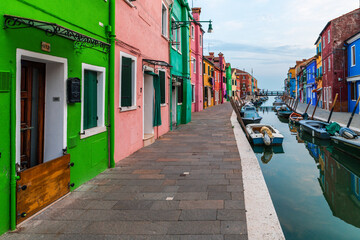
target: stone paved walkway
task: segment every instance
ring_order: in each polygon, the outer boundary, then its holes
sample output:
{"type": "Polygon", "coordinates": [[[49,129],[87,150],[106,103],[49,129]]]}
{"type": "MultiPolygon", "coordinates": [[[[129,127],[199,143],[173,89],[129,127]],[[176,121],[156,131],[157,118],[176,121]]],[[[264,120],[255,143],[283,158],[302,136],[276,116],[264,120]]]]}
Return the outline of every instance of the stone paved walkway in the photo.
{"type": "MultiPolygon", "coordinates": [[[[333,112],[333,114],[331,120],[336,122],[342,125],[346,126],[351,115],[351,113],[349,112],[333,112]]],[[[317,107],[315,114],[315,118],[317,118],[320,120],[327,121],[330,113],[330,111],[324,109],[318,108],[317,107]]],[[[360,131],[360,116],[359,114],[355,114],[351,123],[350,128],[351,128],[357,131],[360,131]]],[[[305,112],[307,106],[308,105],[303,103],[299,103],[297,108],[297,112],[301,112],[301,113],[305,112]]],[[[307,112],[311,118],[312,115],[314,110],[314,106],[310,105],[309,108],[307,112]]]]}
{"type": "Polygon", "coordinates": [[[176,130],[165,135],[150,146],[140,150],[117,164],[116,168],[110,169],[83,185],[63,199],[22,225],[16,233],[10,233],[3,235],[0,239],[109,239],[134,240],[165,239],[188,240],[192,239],[213,240],[247,239],[247,233],[242,175],[240,159],[230,120],[232,110],[229,102],[194,114],[192,122],[186,125],[182,125],[176,130]]]}

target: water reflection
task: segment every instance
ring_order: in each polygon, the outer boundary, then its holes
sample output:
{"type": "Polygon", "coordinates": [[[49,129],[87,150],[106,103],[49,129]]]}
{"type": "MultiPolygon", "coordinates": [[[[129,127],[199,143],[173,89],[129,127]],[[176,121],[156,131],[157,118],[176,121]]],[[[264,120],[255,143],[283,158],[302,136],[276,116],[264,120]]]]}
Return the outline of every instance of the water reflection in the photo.
{"type": "Polygon", "coordinates": [[[339,218],[347,223],[359,228],[360,228],[360,193],[359,189],[360,167],[360,159],[357,159],[339,150],[332,145],[330,141],[319,140],[305,133],[300,133],[300,138],[304,140],[305,146],[315,161],[319,170],[319,175],[318,180],[324,196],[334,216],[339,218]]]}
{"type": "Polygon", "coordinates": [[[284,151],[282,145],[278,146],[253,146],[253,149],[255,153],[262,153],[261,160],[264,164],[267,164],[272,158],[274,154],[280,154],[284,153],[284,151]]]}

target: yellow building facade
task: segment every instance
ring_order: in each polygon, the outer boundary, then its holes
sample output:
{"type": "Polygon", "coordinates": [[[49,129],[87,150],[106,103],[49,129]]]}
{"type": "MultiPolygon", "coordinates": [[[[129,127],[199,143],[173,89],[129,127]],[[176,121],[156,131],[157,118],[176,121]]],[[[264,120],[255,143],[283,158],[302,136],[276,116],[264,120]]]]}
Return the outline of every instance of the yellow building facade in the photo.
{"type": "Polygon", "coordinates": [[[316,54],[317,52],[316,59],[316,69],[317,67],[316,75],[316,79],[317,89],[322,88],[322,77],[323,73],[322,68],[322,41],[320,36],[315,43],[316,47],[316,54]]]}
{"type": "Polygon", "coordinates": [[[236,96],[237,92],[237,82],[236,73],[236,69],[232,69],[231,72],[231,80],[232,92],[232,96],[236,96]]]}
{"type": "Polygon", "coordinates": [[[214,79],[213,74],[214,76],[214,64],[205,57],[203,57],[203,68],[204,91],[204,95],[203,93],[204,99],[204,109],[210,107],[214,105],[214,90],[213,92],[214,79]]]}

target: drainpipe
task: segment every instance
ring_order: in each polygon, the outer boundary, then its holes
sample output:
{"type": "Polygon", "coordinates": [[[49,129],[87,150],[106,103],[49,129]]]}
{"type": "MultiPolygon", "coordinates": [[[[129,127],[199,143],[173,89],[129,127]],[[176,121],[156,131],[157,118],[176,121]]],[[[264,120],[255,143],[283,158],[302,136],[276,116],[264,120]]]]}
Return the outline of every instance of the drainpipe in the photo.
{"type": "Polygon", "coordinates": [[[111,46],[110,45],[109,64],[109,74],[108,78],[109,84],[109,93],[108,102],[109,100],[108,106],[109,110],[110,126],[110,139],[109,160],[109,165],[110,169],[115,167],[114,154],[114,136],[115,126],[114,115],[115,111],[114,104],[114,90],[115,68],[115,36],[116,38],[115,31],[115,0],[110,0],[109,4],[110,16],[110,25],[109,42],[111,46]]]}
{"type": "Polygon", "coordinates": [[[16,109],[16,80],[15,82],[13,78],[11,82],[10,101],[10,113],[11,123],[10,121],[11,134],[10,139],[11,137],[11,147],[10,170],[11,174],[10,179],[10,229],[15,231],[16,227],[16,220],[17,216],[16,211],[16,181],[20,178],[17,176],[16,167],[16,109]]]}
{"type": "MultiPolygon", "coordinates": [[[[175,101],[175,99],[172,99],[172,70],[170,67],[170,71],[169,90],[169,111],[169,128],[171,132],[172,130],[172,121],[173,123],[172,114],[173,116],[172,111],[173,111],[172,106],[172,101],[175,101]]],[[[172,41],[170,37],[174,37],[172,36],[170,36],[172,32],[172,20],[171,16],[172,16],[174,2],[170,5],[169,16],[169,54],[169,61],[170,65],[172,64],[171,61],[171,53],[172,41]]],[[[176,112],[176,109],[175,110],[176,112]]]]}

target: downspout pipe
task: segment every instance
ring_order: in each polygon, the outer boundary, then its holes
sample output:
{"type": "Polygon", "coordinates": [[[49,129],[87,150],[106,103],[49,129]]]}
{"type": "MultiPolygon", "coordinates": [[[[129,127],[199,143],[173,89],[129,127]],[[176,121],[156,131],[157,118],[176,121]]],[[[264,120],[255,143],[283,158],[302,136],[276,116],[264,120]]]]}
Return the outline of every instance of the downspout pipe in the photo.
{"type": "MultiPolygon", "coordinates": [[[[170,73],[169,88],[169,110],[170,108],[169,115],[169,122],[170,126],[169,127],[170,131],[172,131],[173,120],[172,117],[173,116],[172,111],[176,111],[176,109],[172,109],[173,101],[175,101],[175,99],[172,99],[172,69],[170,69],[170,73]]],[[[169,56],[169,61],[170,65],[172,64],[171,60],[171,56],[172,38],[174,36],[170,35],[172,34],[172,19],[173,7],[174,3],[173,2],[170,6],[169,17],[169,56]]]]}
{"type": "Polygon", "coordinates": [[[17,176],[16,167],[16,109],[16,81],[12,77],[10,96],[10,115],[11,121],[10,125],[11,133],[11,150],[10,169],[11,173],[10,178],[10,229],[15,231],[16,227],[16,220],[17,216],[16,211],[16,181],[20,178],[17,176]]]}
{"type": "Polygon", "coordinates": [[[115,73],[115,36],[116,38],[115,29],[115,1],[117,0],[110,0],[109,3],[109,8],[110,12],[109,16],[110,18],[110,23],[109,42],[111,46],[110,45],[109,62],[109,74],[108,79],[109,85],[109,94],[108,101],[110,124],[110,140],[109,161],[109,165],[110,169],[115,167],[114,154],[114,149],[115,123],[114,116],[115,112],[114,103],[114,93],[115,87],[114,89],[115,73]]]}

